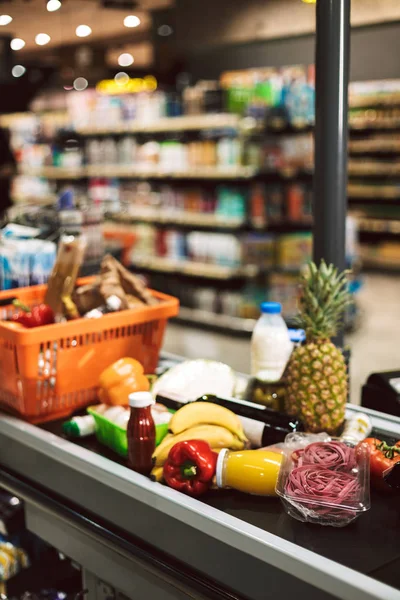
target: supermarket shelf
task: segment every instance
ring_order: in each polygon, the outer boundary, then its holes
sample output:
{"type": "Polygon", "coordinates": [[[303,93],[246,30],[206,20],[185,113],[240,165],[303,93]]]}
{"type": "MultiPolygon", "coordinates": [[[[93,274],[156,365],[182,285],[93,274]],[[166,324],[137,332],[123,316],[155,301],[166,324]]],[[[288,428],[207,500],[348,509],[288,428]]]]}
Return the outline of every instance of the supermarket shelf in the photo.
{"type": "Polygon", "coordinates": [[[215,166],[190,168],[179,170],[170,170],[155,166],[147,167],[139,167],[124,165],[92,165],[72,169],[52,166],[34,168],[20,165],[18,174],[53,179],[81,179],[95,177],[104,177],[128,179],[170,179],[179,180],[183,179],[218,180],[249,180],[258,175],[285,180],[312,176],[313,172],[312,168],[292,167],[284,167],[276,171],[261,171],[254,167],[240,165],[229,167],[219,167],[215,166]]]}
{"type": "Polygon", "coordinates": [[[284,117],[274,117],[272,118],[267,118],[266,128],[265,129],[266,133],[293,134],[297,134],[306,133],[314,131],[314,125],[304,120],[296,120],[292,122],[288,122],[284,117]]]}
{"type": "Polygon", "coordinates": [[[248,337],[252,334],[254,327],[256,323],[256,319],[248,319],[221,314],[216,314],[211,312],[198,309],[194,309],[181,306],[179,314],[173,321],[193,325],[219,332],[241,335],[248,337]]]}
{"type": "Polygon", "coordinates": [[[81,135],[103,135],[133,133],[146,133],[190,131],[213,129],[224,129],[229,128],[236,129],[239,127],[242,120],[239,115],[224,113],[218,114],[188,115],[176,117],[166,117],[150,123],[143,123],[133,122],[110,127],[79,127],[75,130],[81,135]]]}
{"type": "Polygon", "coordinates": [[[202,167],[179,170],[172,171],[158,167],[144,168],[136,168],[131,166],[105,165],[93,165],[86,167],[86,175],[89,177],[112,177],[123,178],[146,179],[215,179],[224,179],[228,180],[249,179],[255,176],[257,172],[255,168],[243,166],[227,167],[202,167]]]}
{"type": "Polygon", "coordinates": [[[351,140],[349,143],[349,153],[352,155],[365,154],[388,155],[400,153],[400,143],[390,139],[378,139],[374,138],[372,139],[351,140]]]}
{"type": "Polygon", "coordinates": [[[385,92],[373,94],[369,94],[358,96],[350,97],[349,101],[349,105],[350,109],[365,108],[392,108],[400,106],[400,92],[385,92]]]}
{"type": "Polygon", "coordinates": [[[258,267],[251,265],[236,268],[232,267],[202,263],[184,260],[178,261],[163,257],[139,258],[135,257],[132,261],[131,268],[158,272],[179,274],[192,277],[200,277],[218,280],[226,280],[256,276],[259,271],[258,267]]]}
{"type": "Polygon", "coordinates": [[[175,213],[170,211],[166,214],[163,214],[162,210],[132,214],[126,213],[116,213],[110,216],[111,221],[124,224],[147,223],[155,225],[169,225],[210,229],[237,230],[241,229],[245,224],[244,220],[204,213],[186,213],[188,212],[173,214],[175,213]]]}
{"type": "Polygon", "coordinates": [[[135,133],[163,133],[174,132],[228,129],[239,129],[245,133],[260,132],[287,134],[306,133],[314,130],[314,126],[305,121],[300,120],[289,123],[285,118],[275,117],[268,119],[266,123],[257,120],[251,117],[242,117],[238,115],[227,113],[217,114],[187,115],[176,117],[166,117],[150,123],[140,123],[134,122],[108,127],[85,126],[76,128],[78,134],[85,136],[113,135],[135,133]]]}
{"type": "Polygon", "coordinates": [[[382,234],[400,235],[400,220],[387,219],[365,218],[357,218],[358,225],[360,232],[382,234]]]}
{"type": "MultiPolygon", "coordinates": [[[[258,319],[237,317],[221,314],[217,314],[207,311],[185,307],[181,306],[178,316],[173,319],[174,322],[192,326],[225,334],[249,338],[252,334],[258,319]]],[[[354,317],[348,320],[345,324],[345,331],[348,333],[357,329],[359,322],[359,315],[354,315],[354,317]]],[[[294,318],[285,319],[288,326],[296,328],[296,324],[294,318]]]]}
{"type": "Polygon", "coordinates": [[[18,174],[27,176],[38,177],[49,179],[62,179],[75,180],[84,178],[86,174],[84,168],[82,167],[67,168],[51,166],[35,167],[30,167],[22,165],[19,165],[18,170],[18,174]]]}
{"type": "Polygon", "coordinates": [[[377,271],[380,273],[387,273],[399,275],[400,273],[400,258],[397,260],[394,259],[390,260],[386,258],[374,257],[366,257],[362,259],[363,270],[373,271],[377,271]]]}
{"type": "Polygon", "coordinates": [[[269,223],[265,226],[258,226],[249,224],[243,219],[231,218],[214,214],[200,213],[192,213],[188,212],[180,213],[169,212],[164,214],[162,210],[156,211],[151,210],[147,212],[131,214],[127,212],[110,214],[108,218],[111,222],[126,225],[140,223],[146,223],[158,226],[170,226],[186,228],[192,228],[229,231],[238,231],[243,230],[280,232],[309,231],[312,227],[312,220],[297,221],[283,220],[275,221],[269,223]]]}
{"type": "Polygon", "coordinates": [[[350,176],[375,177],[400,177],[400,164],[398,161],[394,162],[367,160],[358,159],[360,160],[350,160],[348,164],[348,172],[350,176]]]}
{"type": "Polygon", "coordinates": [[[251,167],[239,166],[222,168],[216,167],[207,167],[195,168],[178,171],[170,171],[159,168],[152,168],[146,169],[129,166],[113,165],[94,165],[90,166],[71,169],[51,166],[36,168],[19,166],[19,174],[31,176],[35,176],[50,179],[80,179],[89,177],[109,177],[143,179],[217,179],[226,179],[230,180],[245,179],[251,179],[258,171],[251,167]]]}
{"type": "Polygon", "coordinates": [[[358,132],[369,131],[380,131],[378,130],[386,131],[395,130],[400,128],[400,118],[377,118],[369,120],[354,118],[350,118],[349,123],[349,127],[350,131],[358,132]]]}
{"type": "Polygon", "coordinates": [[[392,185],[369,185],[349,184],[347,188],[349,199],[358,199],[368,201],[375,201],[380,202],[377,199],[393,201],[400,199],[400,186],[392,185]]]}
{"type": "Polygon", "coordinates": [[[50,204],[54,204],[57,199],[57,195],[50,195],[46,196],[13,196],[12,199],[13,204],[21,206],[26,205],[33,206],[31,205],[38,206],[46,206],[50,204]]]}

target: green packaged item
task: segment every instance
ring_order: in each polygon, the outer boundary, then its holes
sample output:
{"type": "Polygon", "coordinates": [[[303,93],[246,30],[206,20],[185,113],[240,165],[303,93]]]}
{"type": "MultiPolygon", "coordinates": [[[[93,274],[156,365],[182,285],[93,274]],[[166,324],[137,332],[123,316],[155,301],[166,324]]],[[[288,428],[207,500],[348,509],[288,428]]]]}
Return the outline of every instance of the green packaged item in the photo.
{"type": "Polygon", "coordinates": [[[62,427],[64,434],[70,437],[85,437],[89,435],[93,435],[96,429],[95,426],[95,422],[92,415],[85,415],[87,416],[75,417],[64,423],[62,427]]]}
{"type": "MultiPolygon", "coordinates": [[[[126,429],[117,425],[102,415],[96,412],[95,407],[90,407],[86,410],[95,419],[96,436],[98,441],[112,450],[124,458],[127,458],[128,454],[127,432],[126,429]]],[[[157,447],[168,433],[168,423],[164,424],[156,425],[156,445],[157,447]]]]}

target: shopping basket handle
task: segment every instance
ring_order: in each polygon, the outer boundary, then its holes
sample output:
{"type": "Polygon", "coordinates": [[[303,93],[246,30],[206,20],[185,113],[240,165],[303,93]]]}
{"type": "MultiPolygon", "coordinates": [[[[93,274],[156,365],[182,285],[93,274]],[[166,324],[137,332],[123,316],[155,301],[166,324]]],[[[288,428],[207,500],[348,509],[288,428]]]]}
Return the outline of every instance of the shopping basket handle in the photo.
{"type": "Polygon", "coordinates": [[[11,296],[8,298],[4,298],[0,299],[0,307],[3,307],[11,305],[14,301],[18,299],[16,296],[11,296]]]}

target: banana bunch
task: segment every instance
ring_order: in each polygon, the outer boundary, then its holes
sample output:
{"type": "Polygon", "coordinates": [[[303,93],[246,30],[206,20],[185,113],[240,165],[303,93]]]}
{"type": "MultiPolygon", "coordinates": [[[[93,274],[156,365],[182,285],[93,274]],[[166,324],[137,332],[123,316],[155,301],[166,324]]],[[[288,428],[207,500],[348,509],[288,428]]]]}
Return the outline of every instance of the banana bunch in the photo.
{"type": "Polygon", "coordinates": [[[187,440],[202,440],[207,442],[214,451],[218,452],[224,448],[235,450],[243,450],[247,439],[243,431],[242,425],[237,415],[224,407],[206,402],[193,402],[185,405],[174,414],[169,424],[169,433],[156,449],[153,455],[154,467],[151,473],[152,480],[162,481],[162,470],[171,449],[176,443],[187,440]]]}

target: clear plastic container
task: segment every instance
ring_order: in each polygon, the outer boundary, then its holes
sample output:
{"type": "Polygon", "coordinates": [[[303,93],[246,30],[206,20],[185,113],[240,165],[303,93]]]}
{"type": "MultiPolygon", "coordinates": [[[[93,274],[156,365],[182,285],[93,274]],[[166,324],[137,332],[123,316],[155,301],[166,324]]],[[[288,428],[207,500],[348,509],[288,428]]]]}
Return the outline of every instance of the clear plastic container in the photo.
{"type": "Polygon", "coordinates": [[[356,446],[330,437],[326,434],[290,433],[285,440],[284,456],[279,474],[276,491],[281,498],[286,511],[291,516],[300,521],[339,527],[347,525],[370,508],[370,496],[369,467],[370,459],[369,448],[363,444],[356,446]]]}
{"type": "Polygon", "coordinates": [[[267,382],[274,382],[279,380],[282,376],[293,349],[293,345],[290,339],[289,331],[281,314],[281,304],[273,302],[263,302],[260,307],[262,314],[255,326],[251,342],[251,375],[260,381],[267,382]]]}

